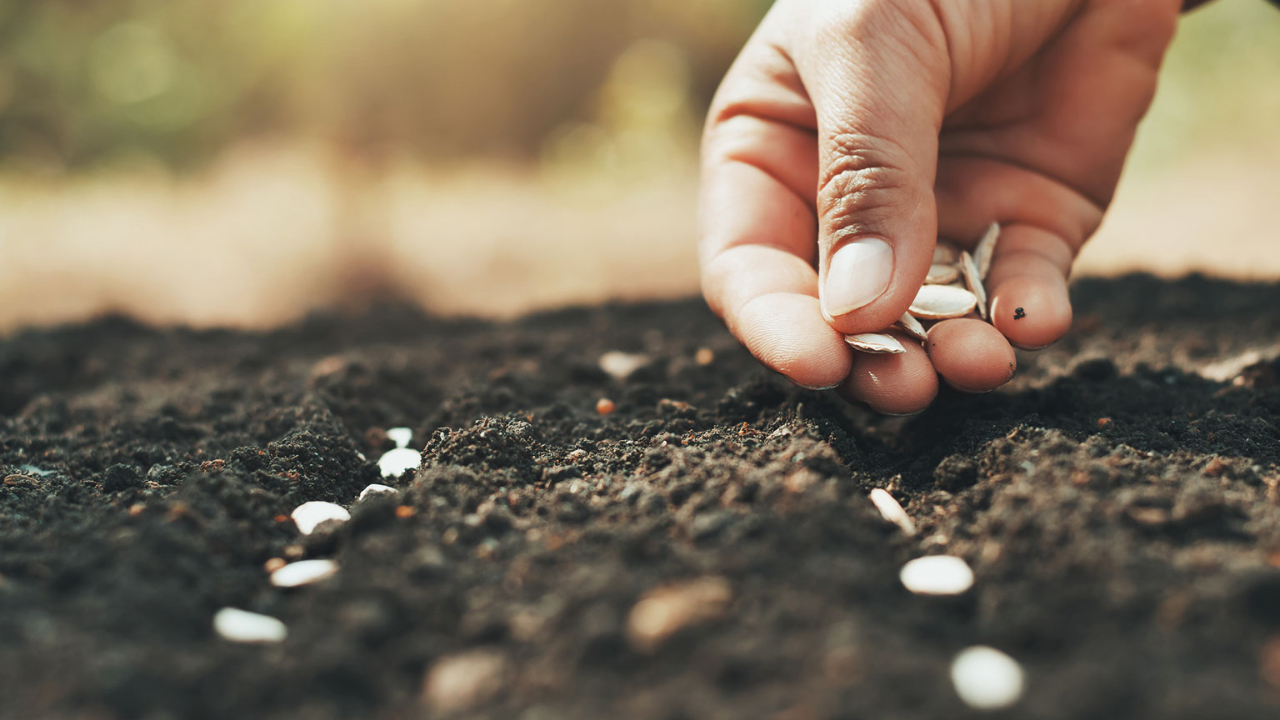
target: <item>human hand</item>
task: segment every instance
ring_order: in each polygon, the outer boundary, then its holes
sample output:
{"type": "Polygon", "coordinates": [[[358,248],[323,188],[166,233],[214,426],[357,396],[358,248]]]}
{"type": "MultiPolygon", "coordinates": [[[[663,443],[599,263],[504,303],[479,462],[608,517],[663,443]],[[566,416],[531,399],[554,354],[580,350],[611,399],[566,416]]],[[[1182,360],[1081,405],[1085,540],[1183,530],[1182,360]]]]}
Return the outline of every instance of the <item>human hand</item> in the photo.
{"type": "Polygon", "coordinates": [[[986,392],[1012,379],[1015,347],[1041,348],[1061,338],[1072,322],[1066,282],[1074,256],[1099,224],[1115,188],[1135,131],[1154,94],[1158,69],[1177,22],[1181,0],[778,0],[732,66],[713,101],[704,136],[699,232],[703,291],[710,306],[761,363],[806,387],[837,388],[847,398],[891,415],[919,412],[936,396],[939,376],[961,391],[986,392]],[[992,324],[969,318],[940,321],[931,328],[924,348],[908,341],[902,355],[875,355],[852,352],[843,335],[887,329],[904,313],[924,281],[938,237],[970,248],[994,220],[1003,228],[987,282],[992,324]]]}

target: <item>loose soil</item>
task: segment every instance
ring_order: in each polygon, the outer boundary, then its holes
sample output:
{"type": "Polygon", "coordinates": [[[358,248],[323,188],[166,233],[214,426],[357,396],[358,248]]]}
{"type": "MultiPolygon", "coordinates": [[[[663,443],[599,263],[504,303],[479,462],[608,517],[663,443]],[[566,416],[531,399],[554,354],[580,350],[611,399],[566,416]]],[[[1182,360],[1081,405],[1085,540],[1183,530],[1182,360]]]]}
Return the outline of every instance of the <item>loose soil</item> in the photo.
{"type": "Polygon", "coordinates": [[[119,318],[8,337],[0,351],[0,718],[412,718],[446,714],[493,719],[943,718],[971,716],[950,686],[949,661],[966,646],[994,645],[1027,670],[1026,696],[1004,718],[1275,718],[1280,711],[1280,362],[1257,359],[1280,338],[1280,286],[1129,278],[1076,284],[1076,330],[1051,350],[1021,356],[1018,378],[999,392],[974,397],[946,392],[928,412],[910,419],[882,418],[762,371],[697,301],[566,310],[505,324],[435,320],[394,304],[354,317],[323,316],[271,333],[153,329],[119,318]],[[897,579],[904,561],[935,552],[963,556],[976,571],[975,588],[955,599],[912,596],[897,579]],[[354,503],[389,443],[385,429],[411,426],[424,467],[391,482],[401,493],[354,503]],[[280,645],[233,645],[213,633],[212,615],[227,606],[273,615],[289,626],[280,645]],[[342,568],[330,581],[288,590],[271,587],[264,565],[269,559],[334,558],[342,568]],[[301,538],[287,514],[309,499],[352,506],[352,520],[301,538]],[[655,638],[635,634],[633,606],[659,587],[658,603],[684,599],[687,611],[655,638]],[[921,529],[913,538],[881,519],[866,497],[877,486],[894,493],[921,529]],[[596,360],[611,349],[652,358],[624,382],[602,373],[596,360]],[[604,396],[617,404],[611,415],[595,411],[604,396]]]}

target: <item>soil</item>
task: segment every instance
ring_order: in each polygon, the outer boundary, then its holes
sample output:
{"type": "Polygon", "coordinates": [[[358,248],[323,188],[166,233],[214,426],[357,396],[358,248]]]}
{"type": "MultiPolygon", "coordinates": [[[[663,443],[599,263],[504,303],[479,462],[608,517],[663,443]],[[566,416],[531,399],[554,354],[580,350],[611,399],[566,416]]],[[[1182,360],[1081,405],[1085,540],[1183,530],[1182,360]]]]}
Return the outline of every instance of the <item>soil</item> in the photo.
{"type": "Polygon", "coordinates": [[[592,718],[935,718],[973,716],[950,686],[950,660],[968,645],[994,645],[1022,663],[1028,686],[1006,718],[1275,718],[1280,711],[1280,363],[1262,358],[1280,334],[1280,286],[1136,277],[1076,284],[1076,329],[1049,351],[1019,355],[1019,376],[1002,391],[976,397],[946,392],[926,414],[888,419],[791,384],[760,369],[698,301],[571,309],[506,323],[433,319],[393,303],[357,316],[322,316],[270,333],[154,329],[120,318],[14,335],[0,345],[0,718],[410,718],[442,715],[529,720],[592,718]],[[958,598],[913,596],[897,580],[906,560],[942,552],[966,558],[977,584],[958,598]],[[424,467],[394,480],[398,493],[357,502],[395,425],[412,427],[424,467]],[[287,623],[289,638],[277,645],[235,645],[216,636],[211,617],[224,606],[264,613],[287,623]],[[272,587],[263,564],[273,559],[334,558],[341,568],[331,580],[290,590],[272,587]],[[353,518],[302,538],[287,515],[310,499],[350,505],[353,518]],[[874,487],[888,488],[920,526],[912,538],[882,519],[866,497],[874,487]],[[602,373],[597,359],[612,349],[650,358],[624,382],[602,373]],[[616,403],[612,414],[596,412],[601,397],[616,403]]]}

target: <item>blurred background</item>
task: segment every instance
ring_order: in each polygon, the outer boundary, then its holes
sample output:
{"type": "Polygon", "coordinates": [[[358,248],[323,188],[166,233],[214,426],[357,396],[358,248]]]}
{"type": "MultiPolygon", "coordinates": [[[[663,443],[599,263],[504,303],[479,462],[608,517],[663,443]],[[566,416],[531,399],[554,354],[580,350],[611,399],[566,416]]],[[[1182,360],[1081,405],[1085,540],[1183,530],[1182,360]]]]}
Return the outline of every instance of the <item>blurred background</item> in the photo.
{"type": "MultiPolygon", "coordinates": [[[[697,138],[702,113],[721,75],[770,3],[765,0],[0,0],[0,331],[120,310],[152,321],[263,326],[287,321],[313,308],[355,303],[390,294],[416,299],[437,312],[505,316],[564,304],[693,294],[698,289],[693,250],[697,138]]],[[[1260,0],[1220,0],[1184,18],[1153,111],[1142,129],[1111,215],[1080,261],[1081,273],[1110,274],[1139,269],[1175,276],[1194,269],[1239,278],[1280,278],[1280,70],[1280,13],[1260,0]]]]}

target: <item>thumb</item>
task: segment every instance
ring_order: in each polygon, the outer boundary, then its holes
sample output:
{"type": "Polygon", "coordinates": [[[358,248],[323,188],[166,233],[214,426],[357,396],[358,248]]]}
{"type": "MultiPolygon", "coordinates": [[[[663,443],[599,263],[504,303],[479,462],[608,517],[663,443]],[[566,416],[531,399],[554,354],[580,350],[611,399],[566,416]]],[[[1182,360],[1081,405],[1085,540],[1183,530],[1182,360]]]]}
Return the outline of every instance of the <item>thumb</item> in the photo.
{"type": "Polygon", "coordinates": [[[927,275],[936,238],[937,214],[933,191],[937,162],[938,138],[947,98],[949,75],[946,39],[930,2],[867,0],[856,4],[846,19],[825,25],[808,51],[795,59],[816,111],[819,154],[818,214],[820,299],[825,318],[836,330],[847,333],[879,330],[892,324],[906,311],[927,275]]]}

